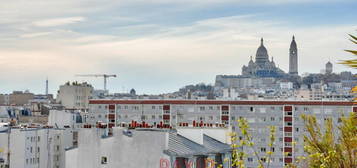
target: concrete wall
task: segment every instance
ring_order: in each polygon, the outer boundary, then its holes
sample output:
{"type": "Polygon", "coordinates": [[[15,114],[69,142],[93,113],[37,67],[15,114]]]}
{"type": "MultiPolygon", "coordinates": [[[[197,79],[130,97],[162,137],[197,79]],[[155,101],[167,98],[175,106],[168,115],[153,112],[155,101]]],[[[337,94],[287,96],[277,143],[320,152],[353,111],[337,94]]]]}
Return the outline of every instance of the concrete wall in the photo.
{"type": "Polygon", "coordinates": [[[118,128],[113,128],[113,137],[101,138],[99,137],[104,133],[95,129],[81,129],[79,133],[79,144],[78,148],[66,151],[66,164],[70,168],[75,167],[98,168],[137,167],[141,167],[160,168],[160,159],[165,159],[169,160],[168,156],[163,153],[166,148],[166,143],[167,133],[158,131],[133,131],[133,136],[129,137],[123,134],[122,129],[118,128]],[[102,163],[102,157],[107,157],[107,163],[102,163]]]}

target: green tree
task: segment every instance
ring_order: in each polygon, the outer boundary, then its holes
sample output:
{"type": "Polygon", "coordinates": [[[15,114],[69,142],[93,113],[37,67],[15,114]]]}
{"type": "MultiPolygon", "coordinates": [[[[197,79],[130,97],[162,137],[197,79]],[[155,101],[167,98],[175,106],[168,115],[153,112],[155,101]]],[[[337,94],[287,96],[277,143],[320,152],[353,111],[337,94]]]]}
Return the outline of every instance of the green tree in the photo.
{"type": "MultiPolygon", "coordinates": [[[[354,111],[348,117],[342,116],[342,122],[337,128],[336,134],[332,123],[332,119],[326,119],[323,131],[320,126],[317,122],[315,116],[307,115],[303,115],[302,117],[305,123],[305,127],[307,130],[307,134],[304,138],[305,142],[304,148],[308,155],[307,159],[308,161],[309,167],[330,168],[357,168],[357,115],[354,111]]],[[[357,59],[343,60],[341,63],[342,64],[346,65],[355,69],[357,68],[357,59]]],[[[350,40],[355,44],[357,44],[357,38],[352,35],[348,35],[352,38],[350,40]]],[[[351,53],[355,56],[357,56],[357,50],[345,50],[351,53]]],[[[352,90],[353,93],[357,93],[357,85],[352,90]]],[[[357,101],[355,97],[354,102],[357,101]]]]}
{"type": "Polygon", "coordinates": [[[264,156],[259,155],[256,149],[255,148],[252,135],[249,131],[250,127],[246,119],[242,118],[237,120],[240,133],[239,137],[237,133],[231,133],[232,149],[232,166],[238,168],[244,168],[245,164],[244,160],[247,158],[247,154],[245,153],[243,149],[246,148],[250,148],[253,152],[253,157],[257,160],[259,164],[258,168],[268,168],[270,167],[271,159],[272,154],[273,156],[274,150],[273,152],[275,139],[275,128],[274,126],[270,126],[266,129],[269,129],[270,133],[269,138],[269,143],[267,144],[268,148],[267,147],[268,150],[264,156]]]}

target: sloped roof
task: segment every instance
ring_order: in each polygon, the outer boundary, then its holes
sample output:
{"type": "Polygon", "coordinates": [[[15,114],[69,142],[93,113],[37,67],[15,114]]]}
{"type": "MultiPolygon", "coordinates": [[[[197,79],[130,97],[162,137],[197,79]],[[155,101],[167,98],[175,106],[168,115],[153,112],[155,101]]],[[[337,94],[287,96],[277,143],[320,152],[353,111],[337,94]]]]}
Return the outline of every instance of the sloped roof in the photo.
{"type": "Polygon", "coordinates": [[[204,134],[203,137],[203,146],[209,150],[211,154],[212,153],[225,153],[231,151],[231,146],[227,144],[221,142],[211,137],[204,134]]]}
{"type": "Polygon", "coordinates": [[[182,156],[202,155],[207,155],[209,152],[209,150],[202,145],[201,145],[186,138],[176,133],[169,133],[169,137],[168,150],[164,151],[169,155],[182,156]]]}
{"type": "Polygon", "coordinates": [[[230,145],[221,142],[209,136],[204,134],[203,141],[203,145],[197,143],[183,136],[176,133],[169,133],[169,139],[168,150],[165,151],[168,155],[181,156],[181,157],[197,155],[205,155],[219,153],[225,153],[231,151],[231,149],[230,145]]]}

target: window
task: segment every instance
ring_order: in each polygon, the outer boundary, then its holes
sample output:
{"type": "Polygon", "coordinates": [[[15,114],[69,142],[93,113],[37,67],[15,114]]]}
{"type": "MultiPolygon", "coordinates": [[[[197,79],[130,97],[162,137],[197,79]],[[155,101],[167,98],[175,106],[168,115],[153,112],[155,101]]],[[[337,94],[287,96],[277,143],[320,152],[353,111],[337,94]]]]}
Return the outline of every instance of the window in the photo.
{"type": "Polygon", "coordinates": [[[263,146],[260,150],[262,151],[260,152],[266,152],[266,148],[264,147],[263,146]]]}
{"type": "Polygon", "coordinates": [[[101,158],[101,164],[107,164],[107,157],[103,156],[101,158]]]}
{"type": "Polygon", "coordinates": [[[254,108],[252,107],[250,107],[250,111],[253,112],[254,110],[254,108]]]}
{"type": "Polygon", "coordinates": [[[152,109],[155,109],[155,106],[152,106],[152,109]]]}
{"type": "MultiPolygon", "coordinates": [[[[152,115],[152,119],[155,119],[155,115],[152,115]]],[[[153,107],[154,107],[154,106],[153,105],[153,107]]]]}
{"type": "Polygon", "coordinates": [[[271,121],[275,121],[275,117],[271,117],[271,121]]]}
{"type": "Polygon", "coordinates": [[[204,105],[203,107],[202,105],[200,108],[200,111],[204,111],[205,109],[204,105]]]}
{"type": "Polygon", "coordinates": [[[292,143],[290,142],[286,142],[284,143],[286,147],[292,147],[292,143]]]}
{"type": "Polygon", "coordinates": [[[209,106],[209,110],[213,110],[213,106],[209,106]]]}
{"type": "Polygon", "coordinates": [[[253,162],[253,158],[247,158],[248,162],[253,162]]]}
{"type": "Polygon", "coordinates": [[[261,158],[261,160],[264,164],[266,162],[266,158],[261,158]]]}
{"type": "Polygon", "coordinates": [[[299,128],[295,128],[296,132],[299,132],[299,128]]]}
{"type": "Polygon", "coordinates": [[[290,116],[292,115],[292,112],[285,112],[285,115],[290,116]]]}

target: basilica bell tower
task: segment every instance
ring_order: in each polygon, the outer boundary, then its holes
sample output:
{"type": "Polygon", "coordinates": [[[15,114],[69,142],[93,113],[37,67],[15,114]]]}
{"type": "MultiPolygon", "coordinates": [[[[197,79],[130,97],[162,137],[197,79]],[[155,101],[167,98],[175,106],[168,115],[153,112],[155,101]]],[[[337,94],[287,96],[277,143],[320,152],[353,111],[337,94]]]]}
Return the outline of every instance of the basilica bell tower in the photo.
{"type": "Polygon", "coordinates": [[[293,35],[292,40],[292,41],[290,45],[289,54],[289,74],[294,75],[298,75],[298,59],[297,46],[295,41],[295,37],[293,35]]]}

